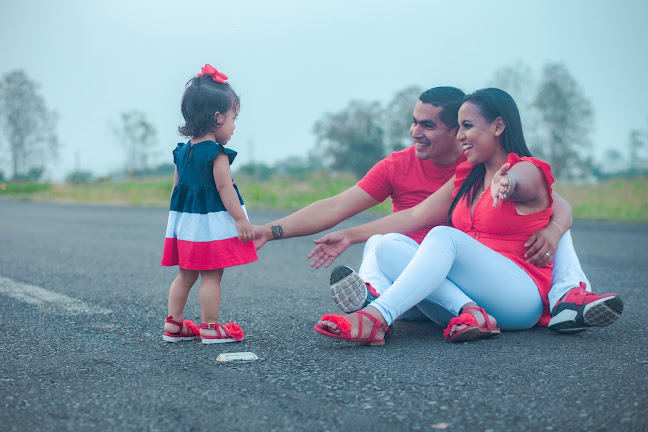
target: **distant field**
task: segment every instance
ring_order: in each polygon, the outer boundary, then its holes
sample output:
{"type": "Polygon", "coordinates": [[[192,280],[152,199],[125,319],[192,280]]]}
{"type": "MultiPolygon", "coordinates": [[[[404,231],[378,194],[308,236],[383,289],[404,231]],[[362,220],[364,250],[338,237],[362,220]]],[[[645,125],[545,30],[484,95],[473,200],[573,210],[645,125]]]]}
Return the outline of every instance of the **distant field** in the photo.
{"type": "MultiPolygon", "coordinates": [[[[99,183],[79,185],[65,184],[19,183],[6,183],[0,186],[0,196],[29,201],[68,203],[87,203],[109,205],[129,205],[151,207],[168,207],[172,183],[170,179],[158,180],[126,181],[118,183],[99,183]]],[[[571,204],[576,219],[648,222],[648,178],[637,178],[632,180],[618,179],[597,185],[565,183],[557,183],[554,188],[560,194],[571,204]]],[[[238,186],[249,209],[266,209],[297,210],[316,200],[334,195],[355,184],[355,180],[348,178],[333,179],[325,178],[314,178],[303,181],[288,179],[276,179],[269,181],[240,182],[238,186]]],[[[371,210],[386,213],[391,211],[391,202],[384,202],[371,210]]]]}

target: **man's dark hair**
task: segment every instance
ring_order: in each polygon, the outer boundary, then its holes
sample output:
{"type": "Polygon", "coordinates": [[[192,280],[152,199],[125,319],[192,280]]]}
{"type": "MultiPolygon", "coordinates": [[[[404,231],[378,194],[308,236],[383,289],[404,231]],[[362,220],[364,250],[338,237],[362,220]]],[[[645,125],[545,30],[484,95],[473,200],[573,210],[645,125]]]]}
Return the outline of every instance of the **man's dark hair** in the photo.
{"type": "Polygon", "coordinates": [[[427,90],[420,95],[419,100],[423,103],[429,104],[438,107],[443,107],[439,114],[440,120],[445,124],[447,131],[459,126],[458,125],[458,111],[466,94],[461,90],[457,88],[446,86],[439,87],[435,87],[427,90]]]}

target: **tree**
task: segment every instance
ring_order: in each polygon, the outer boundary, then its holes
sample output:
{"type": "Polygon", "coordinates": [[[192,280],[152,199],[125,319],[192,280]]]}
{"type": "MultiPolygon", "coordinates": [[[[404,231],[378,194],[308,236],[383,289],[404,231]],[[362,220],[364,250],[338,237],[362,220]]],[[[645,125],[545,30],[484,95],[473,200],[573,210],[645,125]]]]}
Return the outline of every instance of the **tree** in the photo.
{"type": "Polygon", "coordinates": [[[157,144],[157,132],[153,125],[147,120],[145,114],[134,109],[133,111],[121,113],[121,124],[112,129],[120,141],[126,152],[126,170],[129,176],[136,176],[148,169],[148,163],[151,151],[157,144]]]}
{"type": "Polygon", "coordinates": [[[643,149],[646,145],[644,134],[641,130],[630,130],[629,139],[630,163],[628,168],[635,172],[639,172],[643,166],[644,168],[645,162],[642,153],[643,149]]]}
{"type": "Polygon", "coordinates": [[[591,104],[575,80],[563,64],[548,64],[543,68],[543,73],[534,103],[539,110],[546,137],[545,143],[539,156],[545,159],[552,167],[552,173],[557,178],[569,178],[571,173],[582,161],[578,154],[579,149],[588,149],[592,146],[588,135],[591,129],[593,116],[591,104]]]}
{"type": "Polygon", "coordinates": [[[31,177],[35,174],[35,170],[44,170],[43,165],[58,155],[59,143],[55,130],[58,117],[55,111],[51,111],[46,107],[44,99],[38,92],[39,85],[28,77],[24,71],[18,70],[6,74],[0,82],[0,126],[8,143],[14,179],[26,178],[26,173],[31,170],[31,177]]]}
{"type": "Polygon", "coordinates": [[[263,163],[252,162],[248,162],[248,163],[240,165],[238,167],[235,174],[237,178],[252,178],[258,180],[267,180],[271,178],[274,172],[274,169],[268,165],[263,163]]]}
{"type": "Polygon", "coordinates": [[[385,149],[389,152],[401,150],[412,144],[412,139],[409,133],[410,126],[412,123],[412,115],[414,107],[423,90],[417,86],[410,86],[396,93],[388,105],[384,112],[385,135],[386,139],[385,149]]]}
{"type": "Polygon", "coordinates": [[[77,170],[72,172],[66,176],[66,182],[70,183],[79,184],[85,184],[93,182],[94,177],[93,173],[90,171],[81,170],[77,170]]]}
{"type": "Polygon", "coordinates": [[[314,129],[318,144],[323,144],[323,150],[319,153],[329,160],[330,167],[339,171],[349,171],[359,178],[363,176],[373,165],[385,156],[383,120],[383,112],[378,102],[352,101],[346,109],[340,112],[332,114],[326,114],[324,118],[316,122],[314,129]]]}
{"type": "Polygon", "coordinates": [[[526,64],[518,60],[514,65],[502,67],[497,70],[490,81],[490,85],[503,90],[510,94],[515,101],[520,112],[524,135],[527,145],[533,154],[538,154],[542,153],[542,140],[540,134],[540,126],[541,120],[539,111],[535,104],[536,92],[537,86],[532,69],[526,64]]]}

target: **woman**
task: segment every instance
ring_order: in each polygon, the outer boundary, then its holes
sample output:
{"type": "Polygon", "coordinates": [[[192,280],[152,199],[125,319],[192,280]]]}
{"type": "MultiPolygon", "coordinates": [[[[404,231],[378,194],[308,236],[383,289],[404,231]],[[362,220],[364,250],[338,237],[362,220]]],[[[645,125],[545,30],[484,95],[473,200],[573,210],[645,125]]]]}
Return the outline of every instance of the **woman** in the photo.
{"type": "MultiPolygon", "coordinates": [[[[504,91],[490,87],[466,96],[459,112],[459,128],[458,137],[468,161],[457,168],[456,176],[422,203],[411,209],[395,213],[368,224],[341,231],[351,244],[364,241],[374,234],[393,232],[406,233],[437,223],[447,218],[452,227],[436,227],[428,234],[411,261],[386,292],[360,311],[347,315],[325,315],[315,327],[316,331],[330,337],[376,345],[384,344],[384,333],[395,319],[424,299],[439,296],[462,303],[458,309],[460,315],[451,320],[443,335],[453,342],[492,336],[499,333],[501,328],[508,330],[526,329],[535,325],[543,314],[548,315],[547,294],[551,284],[551,266],[537,267],[526,262],[524,244],[531,234],[547,225],[552,212],[551,185],[553,181],[549,167],[546,163],[531,157],[523,137],[519,112],[513,99],[504,91]]],[[[315,249],[316,260],[331,262],[333,258],[320,245],[315,249]]]]}

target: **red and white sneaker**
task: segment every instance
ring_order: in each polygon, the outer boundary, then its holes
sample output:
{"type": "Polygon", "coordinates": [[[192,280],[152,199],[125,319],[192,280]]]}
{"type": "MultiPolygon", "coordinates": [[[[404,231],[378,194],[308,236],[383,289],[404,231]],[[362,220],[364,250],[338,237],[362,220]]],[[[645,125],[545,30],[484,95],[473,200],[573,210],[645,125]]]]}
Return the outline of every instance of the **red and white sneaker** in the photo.
{"type": "Polygon", "coordinates": [[[586,291],[586,284],[582,281],[580,286],[570,290],[564,300],[558,301],[551,311],[552,317],[548,325],[549,329],[561,333],[575,333],[583,331],[590,327],[602,327],[607,326],[615,322],[622,314],[624,307],[623,301],[619,295],[614,293],[599,295],[586,291]]]}
{"type": "Polygon", "coordinates": [[[361,277],[353,270],[346,266],[336,266],[330,276],[330,288],[333,299],[339,308],[347,314],[358,311],[362,309],[374,300],[380,296],[369,283],[365,283],[361,277]]]}

